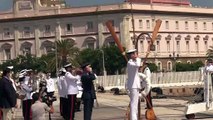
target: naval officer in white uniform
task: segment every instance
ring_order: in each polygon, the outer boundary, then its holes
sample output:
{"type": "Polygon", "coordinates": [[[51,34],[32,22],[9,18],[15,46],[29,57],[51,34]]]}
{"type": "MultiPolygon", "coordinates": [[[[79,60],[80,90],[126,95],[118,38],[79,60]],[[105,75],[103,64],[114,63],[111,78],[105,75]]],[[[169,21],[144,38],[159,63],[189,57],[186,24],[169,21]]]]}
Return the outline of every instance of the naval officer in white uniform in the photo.
{"type": "Polygon", "coordinates": [[[67,108],[66,110],[67,106],[67,83],[65,79],[65,75],[66,71],[65,68],[61,68],[59,71],[59,75],[57,83],[58,91],[60,98],[60,112],[61,116],[65,119],[68,117],[66,117],[67,115],[67,108]]]}
{"type": "Polygon", "coordinates": [[[138,75],[139,68],[142,64],[141,65],[141,60],[138,56],[137,51],[136,49],[132,49],[128,51],[127,50],[127,55],[128,54],[130,59],[129,60],[127,64],[127,72],[128,70],[127,75],[128,75],[127,88],[129,90],[130,94],[130,120],[137,120],[138,118],[137,119],[138,110],[138,106],[139,92],[141,87],[140,82],[139,73],[138,75]]]}
{"type": "Polygon", "coordinates": [[[138,70],[141,72],[139,72],[139,76],[141,80],[141,85],[142,93],[141,91],[142,97],[146,97],[148,101],[146,101],[147,107],[148,108],[150,109],[152,106],[151,90],[151,72],[147,65],[147,63],[142,67],[144,67],[144,71],[143,69],[138,70]],[[150,102],[150,106],[149,104],[150,102]]]}
{"type": "Polygon", "coordinates": [[[72,63],[65,65],[64,68],[66,69],[65,78],[65,79],[67,83],[67,91],[68,89],[67,93],[68,97],[67,104],[68,110],[67,119],[70,120],[74,120],[75,114],[75,110],[76,96],[78,93],[77,81],[80,80],[81,77],[78,75],[74,76],[72,72],[73,68],[71,64],[72,63]]]}

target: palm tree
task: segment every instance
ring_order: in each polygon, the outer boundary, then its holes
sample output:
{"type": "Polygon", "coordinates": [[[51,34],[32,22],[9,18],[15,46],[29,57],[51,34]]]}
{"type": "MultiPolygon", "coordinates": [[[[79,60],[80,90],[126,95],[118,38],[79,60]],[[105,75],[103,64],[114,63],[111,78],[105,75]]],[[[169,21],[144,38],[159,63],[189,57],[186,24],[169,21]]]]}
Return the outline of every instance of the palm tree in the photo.
{"type": "Polygon", "coordinates": [[[71,62],[72,64],[77,65],[77,62],[75,60],[76,57],[79,53],[79,48],[75,47],[76,44],[74,40],[68,39],[63,39],[65,40],[60,40],[56,41],[57,56],[58,58],[59,67],[64,66],[67,62],[71,62]]]}
{"type": "Polygon", "coordinates": [[[209,46],[211,47],[207,50],[207,55],[210,59],[211,58],[213,57],[213,46],[209,46]]]}
{"type": "Polygon", "coordinates": [[[56,68],[59,68],[63,66],[68,62],[71,62],[74,66],[78,66],[78,62],[75,59],[76,57],[79,53],[79,49],[76,47],[75,46],[76,44],[74,40],[66,39],[62,40],[58,40],[55,42],[55,46],[56,45],[54,49],[57,50],[47,54],[48,55],[44,55],[41,57],[45,62],[46,60],[47,66],[46,70],[50,72],[53,72],[57,70],[56,68]]]}

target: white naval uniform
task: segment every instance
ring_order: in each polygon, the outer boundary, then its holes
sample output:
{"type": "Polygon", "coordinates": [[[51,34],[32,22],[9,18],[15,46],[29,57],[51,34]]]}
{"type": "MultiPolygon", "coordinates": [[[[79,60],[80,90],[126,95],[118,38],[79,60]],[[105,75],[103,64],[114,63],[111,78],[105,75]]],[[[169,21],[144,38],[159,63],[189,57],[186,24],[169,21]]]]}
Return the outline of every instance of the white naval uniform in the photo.
{"type": "Polygon", "coordinates": [[[59,96],[65,98],[67,97],[67,81],[65,80],[65,76],[60,76],[59,75],[57,84],[59,96]]]}
{"type": "Polygon", "coordinates": [[[32,97],[31,93],[33,89],[32,90],[32,86],[28,85],[30,78],[29,76],[25,76],[24,82],[20,84],[22,85],[21,86],[24,91],[26,95],[26,97],[22,100],[31,100],[32,98],[32,97]]]}
{"type": "Polygon", "coordinates": [[[147,66],[144,71],[144,73],[139,73],[139,75],[141,79],[141,88],[144,89],[141,94],[143,95],[141,96],[147,96],[151,89],[151,72],[149,68],[147,66]]]}
{"type": "Polygon", "coordinates": [[[205,71],[213,72],[213,65],[208,65],[207,67],[206,65],[205,71]]]}
{"type": "Polygon", "coordinates": [[[82,96],[83,90],[82,86],[81,79],[78,79],[77,82],[77,86],[79,93],[77,94],[77,98],[81,98],[82,96]]]}
{"type": "Polygon", "coordinates": [[[76,96],[78,94],[77,81],[77,80],[81,78],[80,77],[79,75],[75,76],[70,73],[71,72],[66,72],[65,75],[65,79],[67,83],[68,88],[66,89],[68,89],[67,94],[68,98],[67,103],[67,108],[68,106],[67,111],[68,115],[67,113],[67,119],[69,119],[73,120],[75,115],[73,114],[75,114],[75,110],[76,96]]]}
{"type": "Polygon", "coordinates": [[[140,79],[138,73],[139,68],[141,65],[141,59],[137,57],[135,61],[131,59],[128,61],[127,66],[128,75],[127,88],[130,92],[130,120],[137,120],[138,107],[139,91],[141,87],[140,84],[140,79]]]}
{"type": "Polygon", "coordinates": [[[47,90],[48,94],[50,92],[54,92],[55,91],[55,87],[54,80],[52,78],[48,78],[46,79],[47,85],[46,84],[47,90]]]}
{"type": "MultiPolygon", "coordinates": [[[[211,64],[209,65],[208,65],[204,68],[203,73],[204,74],[206,75],[202,76],[202,78],[203,76],[205,80],[204,81],[205,86],[207,89],[208,83],[209,82],[209,84],[212,84],[213,85],[212,81],[213,81],[211,76],[211,81],[209,81],[208,82],[207,73],[209,72],[213,73],[213,65],[211,64]]],[[[213,98],[212,94],[207,95],[209,94],[207,94],[207,90],[204,90],[204,96],[207,96],[205,97],[204,97],[204,101],[210,100],[213,99],[213,98]]],[[[208,108],[209,106],[209,101],[207,104],[208,108]]],[[[202,73],[202,68],[201,71],[202,73]]]]}
{"type": "Polygon", "coordinates": [[[70,73],[71,72],[66,72],[65,77],[65,79],[67,83],[67,94],[70,95],[74,94],[78,94],[77,81],[79,78],[80,80],[80,76],[79,75],[75,76],[70,73]]]}

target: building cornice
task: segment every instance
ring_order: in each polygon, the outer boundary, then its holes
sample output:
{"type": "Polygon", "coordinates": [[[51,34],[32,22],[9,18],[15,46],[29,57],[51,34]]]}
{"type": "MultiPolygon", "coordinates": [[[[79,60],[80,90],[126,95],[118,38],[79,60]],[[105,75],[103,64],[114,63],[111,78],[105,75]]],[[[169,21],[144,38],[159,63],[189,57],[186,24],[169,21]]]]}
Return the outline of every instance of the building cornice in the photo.
{"type": "Polygon", "coordinates": [[[0,13],[0,23],[3,22],[8,22],[27,21],[36,20],[53,19],[71,17],[89,16],[96,15],[112,14],[125,13],[129,13],[133,12],[133,13],[154,14],[161,14],[166,15],[164,14],[172,15],[191,16],[195,16],[212,17],[213,13],[213,9],[203,8],[188,7],[180,6],[159,5],[141,4],[133,4],[133,10],[131,10],[131,7],[129,3],[124,3],[120,4],[108,5],[100,6],[84,7],[68,8],[52,9],[40,10],[38,14],[37,14],[33,11],[20,12],[18,15],[14,15],[12,12],[8,13],[0,13]]]}

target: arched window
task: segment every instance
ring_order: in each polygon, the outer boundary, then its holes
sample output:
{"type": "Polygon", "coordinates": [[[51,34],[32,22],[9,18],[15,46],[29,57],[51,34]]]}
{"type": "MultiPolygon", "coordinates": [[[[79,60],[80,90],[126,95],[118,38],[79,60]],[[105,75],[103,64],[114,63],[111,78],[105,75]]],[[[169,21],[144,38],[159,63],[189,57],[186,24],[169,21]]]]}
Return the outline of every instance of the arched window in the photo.
{"type": "Polygon", "coordinates": [[[181,35],[177,35],[175,38],[175,40],[181,40],[181,35]]]}
{"type": "Polygon", "coordinates": [[[183,63],[179,60],[177,61],[175,62],[177,63],[183,63]]]}
{"type": "Polygon", "coordinates": [[[112,36],[110,36],[106,38],[104,44],[105,45],[112,46],[110,45],[115,45],[115,44],[114,40],[112,36]]]}
{"type": "Polygon", "coordinates": [[[54,42],[47,40],[43,42],[42,41],[41,47],[43,50],[43,54],[47,54],[53,52],[55,48],[54,42]]]}
{"type": "Polygon", "coordinates": [[[209,36],[207,35],[202,39],[206,41],[209,39],[209,36]]]}
{"type": "Polygon", "coordinates": [[[22,52],[22,55],[31,54],[31,51],[32,43],[28,42],[23,42],[25,43],[22,43],[20,48],[22,52]]]}
{"type": "Polygon", "coordinates": [[[161,40],[162,36],[160,35],[158,35],[156,39],[157,40],[161,40]]]}
{"type": "Polygon", "coordinates": [[[165,37],[166,40],[171,40],[172,36],[171,35],[167,35],[169,36],[165,37]]]}
{"type": "Polygon", "coordinates": [[[185,38],[185,40],[190,40],[191,38],[190,34],[189,36],[188,34],[185,38]]]}
{"type": "Polygon", "coordinates": [[[1,46],[1,47],[3,51],[3,60],[10,60],[11,58],[11,51],[12,45],[8,43],[6,43],[1,46]]]}
{"type": "Polygon", "coordinates": [[[172,71],[172,63],[173,62],[169,61],[167,63],[167,71],[172,71]]]}
{"type": "Polygon", "coordinates": [[[89,37],[85,39],[83,45],[83,47],[93,49],[97,48],[96,47],[96,39],[92,37],[89,37]]]}
{"type": "Polygon", "coordinates": [[[189,64],[193,63],[189,60],[187,60],[187,63],[189,64]]]}
{"type": "Polygon", "coordinates": [[[198,35],[193,39],[196,40],[200,40],[200,36],[198,35]]]}
{"type": "Polygon", "coordinates": [[[158,62],[157,67],[158,67],[158,71],[162,70],[162,63],[160,62],[158,62]]]}

